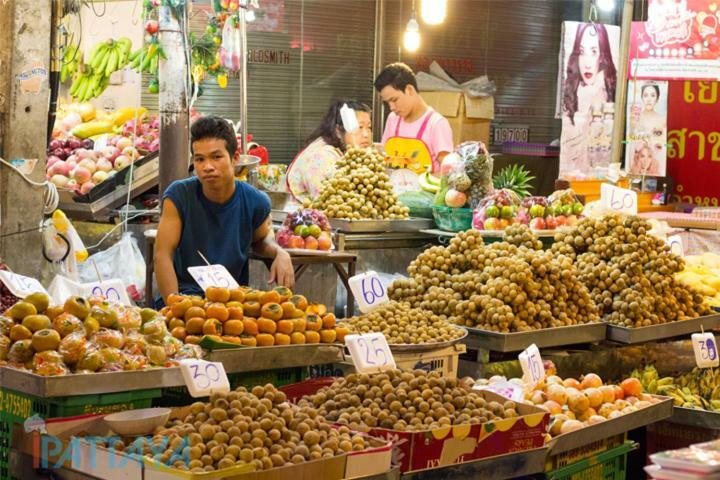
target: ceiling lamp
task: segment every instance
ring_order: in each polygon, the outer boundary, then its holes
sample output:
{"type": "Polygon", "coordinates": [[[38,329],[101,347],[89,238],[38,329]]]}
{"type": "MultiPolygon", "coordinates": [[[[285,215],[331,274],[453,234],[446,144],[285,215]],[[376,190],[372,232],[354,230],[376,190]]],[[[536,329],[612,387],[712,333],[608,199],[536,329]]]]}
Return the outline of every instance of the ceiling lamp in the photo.
{"type": "Polygon", "coordinates": [[[406,29],[403,36],[403,44],[405,49],[410,52],[416,52],[420,46],[420,38],[419,25],[415,17],[415,13],[413,12],[410,19],[407,24],[406,29]]]}
{"type": "Polygon", "coordinates": [[[433,25],[441,24],[445,20],[447,5],[447,0],[421,0],[421,15],[422,19],[426,24],[433,25]]]}

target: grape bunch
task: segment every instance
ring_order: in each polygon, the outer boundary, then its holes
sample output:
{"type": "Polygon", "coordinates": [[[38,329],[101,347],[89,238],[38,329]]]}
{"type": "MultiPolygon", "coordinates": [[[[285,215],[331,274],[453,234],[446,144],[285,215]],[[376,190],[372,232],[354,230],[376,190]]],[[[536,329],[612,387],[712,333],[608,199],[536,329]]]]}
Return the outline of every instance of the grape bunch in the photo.
{"type": "MultiPolygon", "coordinates": [[[[19,298],[12,294],[8,288],[0,281],[0,315],[12,306],[19,301],[19,298]]],[[[4,264],[0,264],[0,270],[8,270],[4,264]]]]}

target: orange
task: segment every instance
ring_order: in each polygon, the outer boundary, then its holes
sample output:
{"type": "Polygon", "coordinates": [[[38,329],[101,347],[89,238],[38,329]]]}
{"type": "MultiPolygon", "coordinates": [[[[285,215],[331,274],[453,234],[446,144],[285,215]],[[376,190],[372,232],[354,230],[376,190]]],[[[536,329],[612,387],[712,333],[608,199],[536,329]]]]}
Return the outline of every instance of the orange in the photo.
{"type": "Polygon", "coordinates": [[[274,291],[263,292],[260,296],[260,300],[259,300],[261,304],[275,303],[279,304],[281,300],[280,294],[273,290],[274,291]]]}
{"type": "Polygon", "coordinates": [[[184,327],[186,323],[182,320],[177,318],[172,318],[168,323],[168,330],[172,330],[177,327],[184,327]]]}
{"type": "Polygon", "coordinates": [[[309,305],[306,310],[306,313],[311,314],[315,314],[321,316],[325,315],[327,312],[327,307],[323,304],[318,304],[312,303],[314,304],[309,305]]]}
{"type": "Polygon", "coordinates": [[[296,308],[294,304],[288,301],[289,302],[283,302],[281,305],[283,312],[283,314],[282,318],[284,319],[288,319],[293,318],[294,314],[295,314],[296,308]]]}
{"type": "Polygon", "coordinates": [[[256,318],[260,316],[261,306],[259,302],[255,301],[246,301],[242,306],[244,314],[251,317],[256,317],[256,318]]]}
{"type": "Polygon", "coordinates": [[[183,318],[185,313],[189,308],[193,306],[192,301],[188,298],[183,298],[183,299],[171,305],[171,311],[174,317],[183,318]]]}
{"type": "Polygon", "coordinates": [[[636,378],[629,378],[622,381],[620,385],[624,393],[625,397],[633,396],[638,397],[641,395],[643,390],[641,382],[636,378]]]}
{"type": "Polygon", "coordinates": [[[337,335],[337,341],[341,343],[344,343],[344,339],[346,335],[350,334],[350,332],[348,328],[341,326],[336,326],[335,330],[337,335]]]}
{"type": "Polygon", "coordinates": [[[293,303],[297,308],[303,311],[305,311],[306,310],[308,306],[308,302],[306,298],[302,295],[297,294],[290,297],[289,302],[293,303]]]}
{"type": "Polygon", "coordinates": [[[200,336],[192,335],[187,335],[185,338],[185,343],[190,344],[199,344],[201,338],[200,336]]]}
{"type": "Polygon", "coordinates": [[[336,323],[336,318],[334,314],[333,313],[329,313],[322,318],[323,328],[327,329],[331,329],[335,327],[336,323]]]}
{"type": "Polygon", "coordinates": [[[256,320],[252,318],[245,317],[242,321],[243,325],[243,330],[245,334],[253,336],[257,335],[259,332],[259,328],[258,324],[256,320]]]}
{"type": "Polygon", "coordinates": [[[311,343],[313,344],[320,343],[320,334],[316,331],[306,331],[305,334],[306,339],[306,343],[311,343]]]}
{"type": "Polygon", "coordinates": [[[242,320],[233,319],[225,322],[223,326],[223,331],[225,335],[241,335],[244,330],[244,325],[242,320]]]}
{"type": "Polygon", "coordinates": [[[200,317],[196,317],[189,319],[186,323],[185,327],[188,334],[195,335],[202,333],[204,322],[205,324],[205,319],[200,317]]]}
{"type": "Polygon", "coordinates": [[[282,333],[275,333],[275,345],[288,345],[291,343],[291,339],[289,335],[282,333]]]}
{"type": "Polygon", "coordinates": [[[229,317],[229,313],[227,307],[220,303],[212,303],[206,307],[206,314],[208,318],[215,318],[222,322],[226,321],[229,317]]]}
{"type": "Polygon", "coordinates": [[[176,327],[172,329],[171,334],[174,337],[180,340],[185,340],[187,336],[187,333],[185,328],[180,326],[181,327],[176,327]]]}
{"type": "Polygon", "coordinates": [[[337,335],[335,330],[330,329],[320,330],[320,334],[321,342],[324,343],[331,343],[335,342],[337,335]]]}
{"type": "Polygon", "coordinates": [[[192,305],[184,314],[184,319],[187,320],[191,318],[196,317],[206,318],[206,314],[205,309],[199,306],[192,305]]]}
{"type": "Polygon", "coordinates": [[[291,320],[279,320],[277,323],[277,331],[280,333],[284,334],[288,334],[288,335],[293,332],[294,328],[294,322],[291,320]]]}
{"type": "Polygon", "coordinates": [[[293,332],[290,336],[291,344],[304,344],[306,343],[306,339],[304,334],[300,332],[293,332]]]}
{"type": "Polygon", "coordinates": [[[229,293],[230,293],[230,300],[232,301],[243,302],[245,299],[245,294],[244,290],[240,289],[231,289],[229,293]]]}
{"type": "Polygon", "coordinates": [[[274,334],[277,329],[277,325],[275,321],[265,318],[260,317],[257,322],[259,329],[259,331],[265,333],[274,334]]]}
{"type": "Polygon", "coordinates": [[[230,291],[226,288],[213,286],[209,287],[205,290],[205,296],[208,301],[213,302],[227,303],[230,299],[230,291]]]}
{"type": "Polygon", "coordinates": [[[318,331],[322,328],[323,323],[319,315],[311,314],[306,316],[307,326],[307,330],[318,331]]]}
{"type": "Polygon", "coordinates": [[[273,291],[278,293],[280,296],[280,300],[277,302],[279,303],[283,302],[289,299],[293,294],[293,292],[289,289],[285,287],[280,286],[274,288],[273,291]]]}
{"type": "Polygon", "coordinates": [[[180,301],[186,298],[184,295],[183,295],[175,293],[168,295],[168,296],[166,304],[169,306],[171,306],[180,301]]]}
{"type": "Polygon", "coordinates": [[[261,316],[267,318],[274,320],[280,320],[283,316],[283,308],[277,303],[267,303],[262,306],[261,311],[261,316]]]}
{"type": "Polygon", "coordinates": [[[244,319],[244,313],[242,307],[243,306],[231,306],[233,307],[228,307],[228,309],[229,319],[240,320],[244,319]]]}
{"type": "Polygon", "coordinates": [[[222,332],[222,325],[220,321],[215,318],[210,318],[205,320],[202,329],[202,333],[206,335],[220,335],[222,332]]]}
{"type": "Polygon", "coordinates": [[[227,335],[225,335],[221,337],[223,342],[236,344],[241,345],[242,343],[241,339],[239,337],[235,336],[227,335]]]}
{"type": "Polygon", "coordinates": [[[257,346],[257,340],[254,336],[252,337],[243,337],[240,339],[243,345],[251,347],[253,347],[257,346]]]}
{"type": "Polygon", "coordinates": [[[256,336],[257,344],[259,346],[270,346],[274,345],[275,341],[275,339],[273,335],[266,333],[261,333],[256,336]]]}
{"type": "Polygon", "coordinates": [[[299,332],[305,332],[307,325],[307,321],[303,318],[296,318],[298,319],[293,319],[294,331],[299,332]]]}

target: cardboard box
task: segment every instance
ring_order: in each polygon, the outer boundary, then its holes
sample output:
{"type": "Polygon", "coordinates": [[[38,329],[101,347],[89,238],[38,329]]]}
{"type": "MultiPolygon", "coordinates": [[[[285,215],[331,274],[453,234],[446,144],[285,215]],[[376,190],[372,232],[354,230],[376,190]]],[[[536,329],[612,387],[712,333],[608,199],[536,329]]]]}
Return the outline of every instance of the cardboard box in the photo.
{"type": "Polygon", "coordinates": [[[461,92],[425,91],[420,93],[428,105],[448,119],[453,132],[453,143],[457,145],[465,141],[478,140],[483,141],[486,145],[490,145],[490,122],[494,117],[494,97],[472,98],[461,92]]]}

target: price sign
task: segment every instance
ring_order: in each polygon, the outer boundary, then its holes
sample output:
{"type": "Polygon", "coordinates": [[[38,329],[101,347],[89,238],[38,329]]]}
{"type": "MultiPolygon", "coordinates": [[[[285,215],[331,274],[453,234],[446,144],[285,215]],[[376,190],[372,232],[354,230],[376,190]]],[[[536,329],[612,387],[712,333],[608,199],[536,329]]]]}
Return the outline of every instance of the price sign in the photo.
{"type": "Polygon", "coordinates": [[[239,288],[239,284],[237,282],[223,265],[209,265],[207,266],[202,266],[188,267],[188,271],[202,289],[205,290],[209,287],[219,287],[232,289],[235,288],[239,288]]]}
{"type": "Polygon", "coordinates": [[[108,301],[120,303],[124,305],[132,305],[125,286],[121,279],[109,279],[109,280],[90,282],[82,284],[82,296],[104,296],[108,301]]]}
{"type": "Polygon", "coordinates": [[[355,276],[349,279],[349,285],[362,313],[367,313],[379,306],[389,301],[386,290],[376,272],[369,271],[355,276]]]}
{"type": "Polygon", "coordinates": [[[637,215],[638,211],[638,204],[637,193],[632,190],[626,189],[603,183],[601,186],[601,204],[607,209],[620,213],[632,215],[637,215]]]}
{"type": "Polygon", "coordinates": [[[394,369],[396,368],[395,361],[384,334],[375,332],[377,333],[346,335],[345,342],[351,355],[355,368],[358,373],[370,373],[394,369]]]}
{"type": "Polygon", "coordinates": [[[491,391],[511,400],[519,402],[523,401],[525,396],[525,392],[523,388],[508,382],[498,382],[488,385],[477,385],[472,388],[475,390],[484,390],[491,391]]]}
{"type": "Polygon", "coordinates": [[[696,333],[691,336],[696,363],[699,368],[703,368],[718,367],[720,364],[720,360],[718,357],[717,347],[714,335],[709,332],[704,333],[696,333]]]}
{"type": "Polygon", "coordinates": [[[37,292],[48,293],[39,281],[33,278],[21,275],[8,271],[0,270],[0,279],[5,284],[12,294],[20,298],[23,298],[33,293],[37,292]]]}
{"type": "Polygon", "coordinates": [[[208,396],[213,393],[226,393],[230,391],[230,384],[222,363],[218,362],[210,362],[202,360],[190,359],[185,359],[180,362],[181,371],[187,387],[192,397],[203,397],[208,396]]]}
{"type": "Polygon", "coordinates": [[[523,381],[529,385],[534,386],[545,378],[545,371],[541,356],[538,348],[535,344],[531,344],[528,348],[521,353],[518,358],[523,372],[523,381]]]}
{"type": "Polygon", "coordinates": [[[684,249],[681,236],[679,235],[675,235],[667,238],[666,243],[670,248],[672,253],[682,257],[684,256],[684,249]]]}

